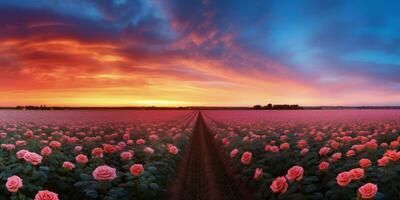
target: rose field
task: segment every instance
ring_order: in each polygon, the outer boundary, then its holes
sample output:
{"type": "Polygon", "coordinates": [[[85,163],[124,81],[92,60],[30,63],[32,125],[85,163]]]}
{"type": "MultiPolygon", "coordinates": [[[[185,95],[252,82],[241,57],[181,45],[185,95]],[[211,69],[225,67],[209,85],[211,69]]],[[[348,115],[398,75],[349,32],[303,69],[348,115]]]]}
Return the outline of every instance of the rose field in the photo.
{"type": "Polygon", "coordinates": [[[131,110],[19,111],[5,110],[0,112],[0,199],[38,200],[129,199],[304,199],[321,200],[400,199],[400,150],[400,110],[311,110],[289,111],[213,110],[196,111],[188,110],[131,110]]]}

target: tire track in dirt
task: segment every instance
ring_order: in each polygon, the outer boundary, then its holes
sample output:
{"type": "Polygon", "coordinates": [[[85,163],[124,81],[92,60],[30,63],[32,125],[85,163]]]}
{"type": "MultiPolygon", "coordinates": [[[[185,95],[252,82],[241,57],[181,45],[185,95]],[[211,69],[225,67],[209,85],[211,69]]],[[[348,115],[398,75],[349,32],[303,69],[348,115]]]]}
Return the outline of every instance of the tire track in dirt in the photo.
{"type": "Polygon", "coordinates": [[[233,175],[223,161],[220,153],[216,147],[211,134],[206,126],[201,112],[199,112],[192,137],[186,153],[177,168],[177,175],[168,189],[169,196],[168,199],[173,200],[248,200],[252,199],[251,194],[247,191],[234,180],[233,175]]]}

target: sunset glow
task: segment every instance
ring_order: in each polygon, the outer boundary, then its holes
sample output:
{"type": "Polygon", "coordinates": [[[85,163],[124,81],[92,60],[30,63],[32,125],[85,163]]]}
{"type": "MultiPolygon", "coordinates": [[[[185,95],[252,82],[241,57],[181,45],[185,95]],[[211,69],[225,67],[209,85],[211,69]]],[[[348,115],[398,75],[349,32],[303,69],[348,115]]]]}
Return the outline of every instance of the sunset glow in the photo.
{"type": "Polygon", "coordinates": [[[192,1],[178,0],[170,1],[148,0],[126,1],[122,0],[108,1],[0,1],[0,106],[32,105],[71,106],[248,106],[267,103],[286,103],[306,105],[400,105],[400,68],[398,42],[400,38],[398,5],[365,3],[361,1],[351,4],[339,2],[333,6],[323,1],[298,5],[276,1],[258,1],[245,4],[241,1],[192,1]]]}

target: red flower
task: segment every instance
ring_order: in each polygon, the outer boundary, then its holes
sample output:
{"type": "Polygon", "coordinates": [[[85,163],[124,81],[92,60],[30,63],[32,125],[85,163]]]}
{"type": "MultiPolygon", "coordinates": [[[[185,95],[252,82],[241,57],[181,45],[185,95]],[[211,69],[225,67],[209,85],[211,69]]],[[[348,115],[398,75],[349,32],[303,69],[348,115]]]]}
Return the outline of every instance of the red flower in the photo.
{"type": "Polygon", "coordinates": [[[70,170],[71,170],[76,167],[75,166],[73,163],[72,163],[67,161],[63,163],[63,168],[70,170]]]}
{"type": "Polygon", "coordinates": [[[364,185],[359,188],[358,191],[362,199],[373,199],[375,196],[378,190],[378,189],[377,185],[370,183],[368,183],[364,185]]]}
{"type": "Polygon", "coordinates": [[[329,166],[329,163],[324,161],[325,162],[321,162],[319,165],[319,169],[322,171],[324,171],[328,170],[329,166]]]}
{"type": "Polygon", "coordinates": [[[53,192],[51,192],[47,190],[41,190],[43,191],[39,191],[35,196],[35,199],[33,200],[59,200],[58,196],[59,195],[53,192]]]}
{"type": "Polygon", "coordinates": [[[360,159],[359,163],[360,167],[365,168],[366,168],[372,165],[372,164],[371,160],[363,158],[364,159],[360,159]]]}
{"type": "Polygon", "coordinates": [[[357,168],[353,169],[349,171],[351,174],[351,176],[352,180],[358,180],[364,177],[364,169],[360,168],[357,168]]]}
{"type": "Polygon", "coordinates": [[[135,164],[130,167],[130,171],[132,175],[137,176],[144,171],[143,165],[141,164],[135,164]]]}
{"type": "Polygon", "coordinates": [[[232,158],[236,156],[238,153],[239,152],[238,149],[233,149],[230,153],[230,157],[232,158]]]}
{"type": "Polygon", "coordinates": [[[376,162],[378,162],[378,166],[385,166],[389,163],[390,159],[390,158],[385,156],[383,157],[376,162]]]}
{"type": "Polygon", "coordinates": [[[324,156],[328,154],[330,150],[330,148],[328,147],[322,147],[319,151],[319,155],[322,156],[324,156]]]}
{"type": "Polygon", "coordinates": [[[81,163],[79,164],[84,164],[88,162],[88,160],[87,156],[83,154],[80,154],[75,157],[76,162],[81,163]]]}
{"type": "Polygon", "coordinates": [[[125,152],[123,152],[120,154],[121,160],[126,161],[131,160],[133,156],[133,154],[131,152],[127,151],[125,152]]]}
{"type": "Polygon", "coordinates": [[[270,189],[275,193],[285,193],[287,191],[288,185],[287,180],[283,177],[279,177],[275,179],[270,186],[270,189]]]}
{"type": "Polygon", "coordinates": [[[343,187],[348,185],[352,180],[352,176],[350,172],[341,172],[341,174],[340,172],[336,178],[338,186],[339,185],[343,187]]]}
{"type": "Polygon", "coordinates": [[[52,149],[49,147],[48,146],[44,147],[41,151],[41,155],[46,156],[50,155],[52,153],[52,149]]]}
{"type": "Polygon", "coordinates": [[[293,180],[299,181],[301,180],[303,176],[304,170],[301,166],[294,166],[288,170],[286,177],[289,181],[295,181],[293,180]]]}
{"type": "Polygon", "coordinates": [[[244,152],[242,155],[241,159],[241,163],[246,165],[249,164],[250,164],[252,157],[252,153],[250,152],[244,152]]]}
{"type": "Polygon", "coordinates": [[[92,148],[91,154],[94,156],[92,157],[101,158],[103,157],[103,149],[98,147],[93,149],[92,148]]]}
{"type": "Polygon", "coordinates": [[[262,168],[256,168],[254,175],[253,179],[254,178],[256,180],[260,179],[262,177],[263,173],[263,172],[262,168]]]}

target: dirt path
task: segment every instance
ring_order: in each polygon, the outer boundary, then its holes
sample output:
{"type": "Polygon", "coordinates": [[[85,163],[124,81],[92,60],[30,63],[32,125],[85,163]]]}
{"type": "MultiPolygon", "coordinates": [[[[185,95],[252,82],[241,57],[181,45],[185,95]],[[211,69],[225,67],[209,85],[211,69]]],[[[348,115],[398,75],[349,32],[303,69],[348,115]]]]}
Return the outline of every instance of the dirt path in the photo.
{"type": "Polygon", "coordinates": [[[237,200],[244,200],[251,199],[249,192],[244,190],[243,186],[239,186],[233,179],[232,173],[224,163],[220,153],[217,150],[212,137],[204,121],[201,111],[198,115],[193,135],[187,151],[177,169],[177,176],[168,190],[169,194],[169,199],[174,200],[237,200]]]}

